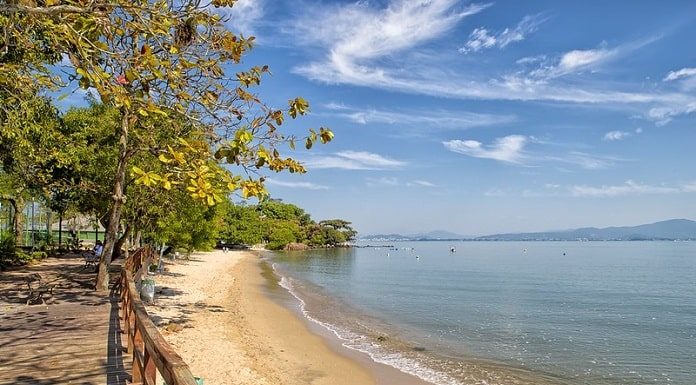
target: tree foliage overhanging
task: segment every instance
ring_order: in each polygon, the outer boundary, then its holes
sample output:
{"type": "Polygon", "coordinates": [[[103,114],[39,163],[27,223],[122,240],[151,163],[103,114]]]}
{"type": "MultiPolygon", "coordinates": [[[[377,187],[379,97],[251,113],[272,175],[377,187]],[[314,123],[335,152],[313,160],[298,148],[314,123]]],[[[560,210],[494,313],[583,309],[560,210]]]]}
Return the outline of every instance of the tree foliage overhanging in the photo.
{"type": "MultiPolygon", "coordinates": [[[[327,143],[334,134],[326,128],[310,129],[304,137],[286,134],[280,128],[288,117],[294,119],[308,112],[309,104],[300,97],[292,98],[284,109],[268,106],[252,90],[270,70],[265,66],[238,69],[243,58],[252,47],[255,39],[228,30],[216,7],[232,6],[235,0],[215,0],[210,4],[195,0],[68,0],[32,1],[0,0],[0,125],[2,146],[10,145],[22,168],[3,160],[0,187],[4,197],[20,203],[29,192],[43,197],[61,211],[70,205],[97,214],[106,228],[106,241],[96,287],[107,289],[108,269],[114,251],[119,249],[127,233],[164,222],[171,211],[192,206],[177,206],[185,198],[211,207],[225,202],[227,194],[236,192],[245,197],[266,198],[262,171],[301,173],[306,171],[298,161],[280,154],[282,146],[294,150],[298,140],[309,150],[316,142],[327,143]],[[45,123],[56,110],[41,97],[48,91],[72,93],[76,86],[96,94],[91,111],[68,111],[61,124],[45,123]],[[37,142],[30,136],[38,130],[42,139],[37,142]],[[102,123],[105,114],[113,119],[102,123]],[[234,172],[220,164],[230,164],[234,172]],[[23,154],[22,148],[34,150],[23,154]]],[[[275,229],[277,238],[290,239],[294,230],[275,229]]]]}

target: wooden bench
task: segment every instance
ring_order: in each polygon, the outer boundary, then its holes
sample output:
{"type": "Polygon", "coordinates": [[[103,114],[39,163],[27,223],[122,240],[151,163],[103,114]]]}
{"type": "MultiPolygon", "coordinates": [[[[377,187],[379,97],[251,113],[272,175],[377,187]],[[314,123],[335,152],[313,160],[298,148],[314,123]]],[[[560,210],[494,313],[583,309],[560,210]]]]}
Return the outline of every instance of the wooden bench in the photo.
{"type": "Polygon", "coordinates": [[[100,260],[100,256],[98,256],[92,252],[87,252],[83,254],[84,261],[85,263],[83,266],[80,271],[86,270],[88,267],[92,267],[95,272],[97,271],[99,262],[100,260]]]}
{"type": "Polygon", "coordinates": [[[49,294],[53,298],[53,290],[55,286],[54,284],[48,284],[43,280],[41,275],[37,273],[33,273],[26,277],[26,280],[29,291],[29,295],[26,304],[28,305],[32,302],[36,301],[41,300],[42,304],[46,303],[43,295],[49,294]]]}

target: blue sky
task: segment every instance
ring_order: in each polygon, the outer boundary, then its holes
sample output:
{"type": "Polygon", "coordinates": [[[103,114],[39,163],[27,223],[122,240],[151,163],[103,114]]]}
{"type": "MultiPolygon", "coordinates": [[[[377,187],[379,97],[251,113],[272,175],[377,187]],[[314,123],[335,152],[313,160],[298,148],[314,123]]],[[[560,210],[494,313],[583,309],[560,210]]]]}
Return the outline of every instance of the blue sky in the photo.
{"type": "Polygon", "coordinates": [[[271,174],[267,185],[273,196],[303,206],[316,219],[340,217],[351,220],[362,234],[391,232],[410,233],[444,229],[468,235],[646,223],[671,218],[696,218],[696,151],[696,3],[687,1],[470,2],[450,0],[410,1],[240,1],[227,13],[231,30],[257,36],[258,45],[246,59],[244,65],[268,64],[273,74],[258,90],[263,100],[278,107],[299,94],[311,102],[311,115],[292,125],[291,130],[322,126],[330,127],[337,135],[331,144],[295,153],[311,170],[305,175],[271,174]]]}

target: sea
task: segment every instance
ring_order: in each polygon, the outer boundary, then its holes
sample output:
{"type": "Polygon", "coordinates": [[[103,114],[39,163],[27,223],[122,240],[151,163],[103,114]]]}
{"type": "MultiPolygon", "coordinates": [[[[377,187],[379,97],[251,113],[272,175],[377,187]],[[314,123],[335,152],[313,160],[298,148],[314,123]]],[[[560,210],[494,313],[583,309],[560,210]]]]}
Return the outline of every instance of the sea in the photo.
{"type": "Polygon", "coordinates": [[[696,385],[696,242],[639,241],[631,242],[422,242],[382,242],[358,243],[359,247],[293,252],[268,253],[264,257],[280,278],[280,283],[291,295],[295,304],[309,320],[333,332],[344,347],[365,353],[373,359],[437,385],[503,384],[628,385],[667,384],[696,385]]]}

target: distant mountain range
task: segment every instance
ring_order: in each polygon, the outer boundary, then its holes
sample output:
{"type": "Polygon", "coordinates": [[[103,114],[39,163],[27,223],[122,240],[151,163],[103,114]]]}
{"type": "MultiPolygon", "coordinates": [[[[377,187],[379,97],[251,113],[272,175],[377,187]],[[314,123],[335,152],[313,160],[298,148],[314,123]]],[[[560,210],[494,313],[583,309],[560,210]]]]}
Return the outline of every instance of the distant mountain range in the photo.
{"type": "Polygon", "coordinates": [[[446,231],[435,231],[428,233],[411,235],[389,234],[378,234],[359,237],[362,240],[371,241],[384,240],[390,241],[403,240],[417,241],[426,240],[467,240],[490,241],[550,241],[554,240],[563,241],[585,240],[592,241],[627,240],[696,240],[696,221],[684,219],[672,219],[644,225],[619,227],[596,228],[592,227],[568,230],[530,233],[514,233],[496,234],[477,237],[469,237],[446,231]]]}

